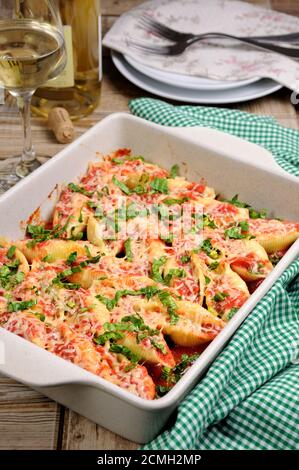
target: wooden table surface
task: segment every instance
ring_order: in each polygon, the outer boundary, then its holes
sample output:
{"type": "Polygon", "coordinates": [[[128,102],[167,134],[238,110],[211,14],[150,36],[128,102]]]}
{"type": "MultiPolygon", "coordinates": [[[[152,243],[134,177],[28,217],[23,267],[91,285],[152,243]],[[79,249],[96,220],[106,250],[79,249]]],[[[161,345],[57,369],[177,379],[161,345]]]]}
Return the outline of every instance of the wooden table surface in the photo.
{"type": "MultiPolygon", "coordinates": [[[[0,375],[0,449],[64,449],[68,450],[91,449],[103,450],[114,449],[125,450],[134,449],[138,446],[106,430],[68,409],[54,402],[23,385],[0,375]]],[[[77,137],[90,127],[106,116],[113,112],[128,111],[127,104],[130,98],[149,95],[127,81],[114,67],[108,55],[108,51],[104,52],[104,74],[101,103],[95,113],[76,124],[77,137]]],[[[297,129],[299,124],[295,109],[290,102],[290,92],[284,89],[268,97],[243,104],[233,107],[259,114],[269,114],[275,117],[281,124],[297,129]]],[[[8,108],[0,105],[0,158],[15,154],[22,146],[22,135],[19,118],[14,107],[8,108]]],[[[33,137],[35,145],[39,152],[53,155],[64,147],[56,143],[51,134],[45,127],[42,120],[34,118],[33,123],[33,137]]],[[[104,32],[110,27],[119,15],[142,2],[142,0],[102,0],[102,7],[104,32]]],[[[256,4],[269,7],[292,14],[299,14],[299,0],[250,0],[256,4]]]]}

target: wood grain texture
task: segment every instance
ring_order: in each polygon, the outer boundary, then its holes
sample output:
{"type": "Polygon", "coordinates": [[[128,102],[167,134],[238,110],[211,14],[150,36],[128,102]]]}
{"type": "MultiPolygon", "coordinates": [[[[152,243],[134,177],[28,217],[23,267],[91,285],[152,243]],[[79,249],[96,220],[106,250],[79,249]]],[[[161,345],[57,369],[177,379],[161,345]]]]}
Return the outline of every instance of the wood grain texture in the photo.
{"type": "MultiPolygon", "coordinates": [[[[95,424],[72,411],[64,408],[25,386],[5,377],[0,376],[0,449],[55,449],[78,450],[82,449],[113,450],[135,449],[137,445],[119,437],[95,424]]],[[[106,50],[104,60],[104,76],[101,102],[95,113],[76,124],[76,135],[79,136],[96,123],[111,113],[120,111],[128,112],[128,100],[135,97],[146,96],[152,96],[125,80],[114,67],[106,50]]],[[[299,122],[295,107],[290,102],[290,92],[284,89],[268,97],[235,106],[227,106],[259,114],[270,114],[282,124],[299,130],[299,122]]],[[[9,106],[0,106],[0,159],[15,154],[21,149],[22,139],[20,121],[13,102],[9,102],[9,106]]],[[[52,135],[47,129],[43,120],[33,118],[33,139],[38,152],[50,155],[54,155],[64,147],[56,142],[52,135]]],[[[119,15],[142,2],[142,0],[102,0],[102,6],[104,31],[108,30],[119,15]]],[[[295,0],[252,0],[254,4],[269,7],[292,14],[299,14],[299,2],[295,0]]]]}
{"type": "Polygon", "coordinates": [[[109,431],[104,429],[96,424],[81,416],[71,410],[67,410],[64,419],[64,428],[62,444],[62,450],[108,450],[112,449],[125,450],[137,449],[138,445],[120,437],[109,431]]]}
{"type": "Polygon", "coordinates": [[[0,450],[29,450],[33,449],[46,450],[50,450],[57,447],[58,434],[60,419],[60,406],[56,403],[48,399],[37,392],[4,376],[0,376],[0,450]]]}

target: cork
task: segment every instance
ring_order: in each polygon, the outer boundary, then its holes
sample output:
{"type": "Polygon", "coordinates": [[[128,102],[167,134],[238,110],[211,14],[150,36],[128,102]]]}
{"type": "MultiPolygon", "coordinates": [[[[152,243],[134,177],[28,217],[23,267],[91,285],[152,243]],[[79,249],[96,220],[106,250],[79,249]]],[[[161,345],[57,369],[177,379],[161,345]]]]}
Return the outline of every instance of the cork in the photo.
{"type": "Polygon", "coordinates": [[[73,141],[74,139],[75,131],[74,126],[66,109],[60,107],[56,107],[51,110],[48,117],[48,126],[53,132],[58,142],[65,144],[73,141]]]}

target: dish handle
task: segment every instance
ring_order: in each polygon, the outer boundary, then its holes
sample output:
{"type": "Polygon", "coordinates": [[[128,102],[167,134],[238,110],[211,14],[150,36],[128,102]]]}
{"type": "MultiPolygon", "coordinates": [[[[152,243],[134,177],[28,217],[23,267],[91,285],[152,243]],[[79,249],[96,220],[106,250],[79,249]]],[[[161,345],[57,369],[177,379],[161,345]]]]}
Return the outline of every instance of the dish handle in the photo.
{"type": "Polygon", "coordinates": [[[33,388],[48,387],[78,383],[98,386],[101,385],[103,379],[49,352],[10,332],[0,328],[0,373],[8,376],[33,388]]]}

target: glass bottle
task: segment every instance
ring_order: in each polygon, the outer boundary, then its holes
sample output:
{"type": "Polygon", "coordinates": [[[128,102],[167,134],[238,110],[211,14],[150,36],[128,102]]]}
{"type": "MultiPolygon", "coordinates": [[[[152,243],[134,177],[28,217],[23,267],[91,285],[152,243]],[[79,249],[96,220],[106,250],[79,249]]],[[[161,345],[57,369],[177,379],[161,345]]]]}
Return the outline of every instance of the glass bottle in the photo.
{"type": "Polygon", "coordinates": [[[35,114],[46,118],[53,107],[62,107],[66,109],[73,120],[79,119],[91,113],[97,107],[100,98],[102,74],[101,39],[101,29],[100,0],[55,0],[59,9],[64,27],[65,39],[68,57],[68,62],[65,70],[61,76],[38,89],[32,99],[32,109],[35,114]]]}

